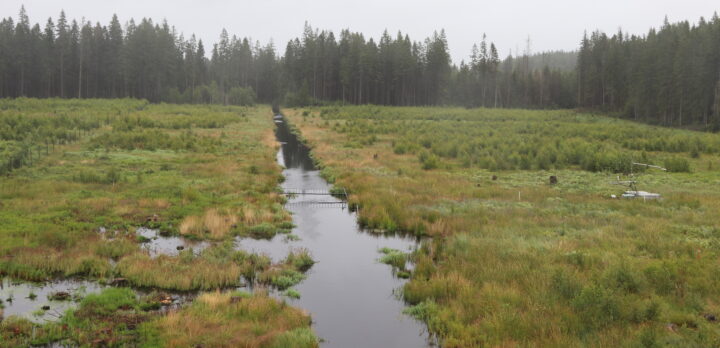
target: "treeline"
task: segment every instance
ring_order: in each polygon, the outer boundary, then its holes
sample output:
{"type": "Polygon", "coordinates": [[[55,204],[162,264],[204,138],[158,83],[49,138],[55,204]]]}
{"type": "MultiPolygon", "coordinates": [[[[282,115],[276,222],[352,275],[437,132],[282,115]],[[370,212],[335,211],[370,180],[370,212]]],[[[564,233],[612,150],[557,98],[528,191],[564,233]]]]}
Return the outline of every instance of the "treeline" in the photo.
{"type": "MultiPolygon", "coordinates": [[[[469,63],[461,62],[459,69],[454,69],[452,82],[450,87],[452,104],[470,107],[509,107],[532,108],[569,108],[574,107],[575,76],[572,69],[556,68],[551,69],[549,65],[544,65],[540,70],[532,67],[543,56],[530,54],[529,42],[525,52],[518,59],[509,54],[501,63],[498,56],[497,50],[493,42],[488,46],[484,35],[480,46],[474,45],[469,63]]],[[[552,58],[565,56],[561,53],[552,55],[552,58]]]]}
{"type": "Polygon", "coordinates": [[[469,107],[571,108],[582,107],[616,112],[636,120],[672,126],[699,125],[720,127],[720,20],[716,15],[709,21],[701,19],[696,26],[685,22],[668,24],[643,36],[629,36],[620,32],[612,37],[597,31],[583,38],[579,53],[568,52],[530,53],[530,43],[523,52],[501,58],[494,44],[483,36],[466,63],[452,64],[444,31],[437,32],[423,41],[412,41],[408,35],[383,33],[378,41],[344,29],[337,37],[332,31],[320,31],[306,24],[302,35],[286,44],[284,56],[279,55],[272,42],[265,45],[222,32],[219,40],[208,53],[203,43],[192,35],[188,40],[167,23],[157,24],[149,19],[121,24],[115,15],[109,24],[69,21],[62,12],[56,23],[50,18],[42,29],[39,24],[31,25],[25,10],[21,9],[17,22],[10,18],[0,20],[0,97],[144,98],[153,102],[234,104],[249,105],[257,101],[291,106],[312,104],[339,103],[396,105],[457,105],[469,107]],[[577,56],[577,68],[569,67],[577,56]]]}
{"type": "Polygon", "coordinates": [[[212,50],[213,62],[208,61],[203,42],[192,37],[187,40],[166,23],[156,24],[150,19],[144,19],[138,23],[131,19],[123,28],[116,15],[106,26],[97,23],[69,21],[63,11],[56,22],[49,18],[43,29],[39,24],[32,25],[23,7],[16,23],[11,17],[0,20],[0,97],[118,98],[123,97],[143,98],[154,102],[163,101],[197,103],[252,104],[256,93],[274,94],[263,82],[267,77],[262,74],[264,64],[271,66],[277,63],[272,47],[250,46],[249,39],[225,38],[212,50]],[[222,65],[230,51],[244,59],[234,75],[226,75],[222,65]]]}
{"type": "Polygon", "coordinates": [[[331,102],[362,104],[416,105],[460,104],[470,106],[511,106],[534,107],[567,106],[559,97],[557,87],[575,81],[571,73],[547,69],[530,69],[528,54],[523,56],[521,65],[510,55],[500,64],[494,45],[483,42],[470,64],[452,65],[445,33],[441,31],[422,41],[413,41],[400,32],[393,38],[386,31],[377,42],[372,38],[366,39],[363,34],[343,30],[337,38],[333,32],[318,30],[306,25],[302,36],[287,43],[283,58],[278,55],[273,44],[262,45],[249,39],[231,36],[224,30],[210,52],[206,52],[205,44],[193,36],[187,40],[166,22],[158,24],[149,19],[131,20],[122,26],[115,15],[108,24],[70,21],[63,12],[56,21],[49,19],[43,27],[31,24],[25,10],[21,9],[17,21],[7,17],[0,22],[0,97],[118,98],[129,97],[176,103],[212,103],[246,105],[258,101],[302,105],[331,102]],[[563,78],[563,84],[551,82],[563,78]]]}
{"type": "Polygon", "coordinates": [[[646,36],[629,36],[620,32],[611,36],[598,31],[584,37],[581,44],[578,61],[578,80],[577,103],[581,106],[619,112],[629,118],[669,126],[704,125],[720,130],[720,18],[715,14],[710,21],[701,18],[697,24],[691,25],[687,21],[671,24],[667,20],[659,30],[652,29],[646,36]]]}
{"type": "Polygon", "coordinates": [[[462,62],[459,67],[451,64],[445,31],[436,32],[424,41],[414,41],[400,32],[394,38],[385,30],[378,43],[372,38],[367,39],[361,34],[343,30],[338,41],[333,32],[315,30],[307,24],[302,37],[289,42],[281,62],[288,94],[284,101],[289,104],[305,104],[321,101],[339,101],[356,104],[403,105],[430,105],[451,104],[468,106],[521,107],[572,107],[574,102],[574,73],[546,66],[542,69],[531,69],[529,49],[518,59],[509,56],[501,62],[495,45],[487,42],[484,36],[479,47],[475,46],[469,63],[462,62]]]}

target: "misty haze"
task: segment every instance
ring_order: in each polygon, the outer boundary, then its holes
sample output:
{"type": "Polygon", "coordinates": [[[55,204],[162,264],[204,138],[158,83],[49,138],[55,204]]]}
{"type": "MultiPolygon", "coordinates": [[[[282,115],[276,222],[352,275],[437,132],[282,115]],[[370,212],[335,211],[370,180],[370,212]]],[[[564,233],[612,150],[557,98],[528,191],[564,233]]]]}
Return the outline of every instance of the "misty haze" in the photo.
{"type": "Polygon", "coordinates": [[[0,347],[608,347],[713,347],[720,342],[720,97],[720,21],[717,4],[709,1],[576,1],[493,3],[452,0],[441,3],[426,1],[165,1],[5,0],[0,6],[0,347]]]}

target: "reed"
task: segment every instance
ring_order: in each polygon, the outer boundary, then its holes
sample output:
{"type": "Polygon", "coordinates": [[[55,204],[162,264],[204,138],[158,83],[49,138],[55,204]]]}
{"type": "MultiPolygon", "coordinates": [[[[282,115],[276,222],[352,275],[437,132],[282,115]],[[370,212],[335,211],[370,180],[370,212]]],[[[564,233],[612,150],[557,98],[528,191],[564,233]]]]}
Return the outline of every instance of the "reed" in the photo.
{"type": "Polygon", "coordinates": [[[200,344],[215,347],[286,347],[289,342],[290,346],[307,347],[318,347],[318,340],[309,328],[310,318],[304,313],[266,295],[242,296],[231,293],[212,292],[203,294],[189,307],[180,311],[173,312],[155,322],[149,323],[145,329],[146,337],[151,335],[164,346],[173,347],[192,347],[200,344]]]}

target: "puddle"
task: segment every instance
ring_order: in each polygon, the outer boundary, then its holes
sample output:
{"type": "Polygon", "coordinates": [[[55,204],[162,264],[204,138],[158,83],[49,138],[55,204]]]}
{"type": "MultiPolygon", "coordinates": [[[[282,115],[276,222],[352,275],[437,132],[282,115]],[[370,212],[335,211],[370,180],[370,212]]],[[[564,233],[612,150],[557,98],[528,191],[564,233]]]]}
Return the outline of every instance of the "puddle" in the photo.
{"type": "Polygon", "coordinates": [[[88,294],[100,292],[104,287],[95,282],[84,280],[67,279],[42,283],[32,283],[14,282],[7,278],[3,278],[0,287],[0,298],[3,302],[5,318],[14,315],[26,318],[34,322],[40,323],[59,320],[67,310],[77,306],[77,301],[88,294]],[[61,301],[49,299],[56,294],[67,295],[69,299],[61,301]],[[43,310],[44,305],[49,309],[43,310]]]}
{"type": "Polygon", "coordinates": [[[159,230],[142,227],[136,228],[136,235],[141,236],[147,239],[147,242],[142,243],[142,248],[150,253],[150,257],[156,257],[160,255],[177,256],[181,251],[192,249],[193,253],[197,255],[210,246],[212,243],[205,241],[195,241],[180,237],[173,236],[167,237],[159,235],[159,230]]]}
{"type": "MultiPolygon", "coordinates": [[[[99,293],[110,285],[102,285],[93,281],[74,279],[59,280],[41,283],[16,282],[8,278],[3,278],[0,284],[0,298],[3,302],[4,308],[4,317],[15,316],[22,317],[37,323],[59,320],[67,310],[76,308],[80,300],[90,294],[99,293]],[[60,300],[55,298],[65,298],[60,300]]],[[[166,312],[170,310],[177,309],[193,300],[199,292],[172,292],[148,289],[133,289],[138,298],[149,296],[163,304],[159,307],[158,312],[166,312]]]]}

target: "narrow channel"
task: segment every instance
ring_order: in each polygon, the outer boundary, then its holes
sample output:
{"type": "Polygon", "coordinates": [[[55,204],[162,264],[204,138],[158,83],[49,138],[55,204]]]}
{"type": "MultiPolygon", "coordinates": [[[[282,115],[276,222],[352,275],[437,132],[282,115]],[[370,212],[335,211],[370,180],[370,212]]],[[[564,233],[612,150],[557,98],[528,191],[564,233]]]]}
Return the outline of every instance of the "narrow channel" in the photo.
{"type": "MultiPolygon", "coordinates": [[[[393,276],[390,267],[378,262],[380,248],[387,247],[407,251],[416,247],[418,243],[414,239],[395,236],[386,236],[367,233],[358,226],[356,214],[349,211],[343,200],[331,196],[297,195],[289,199],[286,207],[293,215],[294,228],[292,233],[299,237],[299,241],[279,241],[280,235],[269,241],[244,239],[239,242],[243,249],[266,253],[276,260],[285,256],[290,249],[307,248],[317,262],[307,274],[307,279],[295,287],[301,293],[301,299],[288,300],[291,304],[307,310],[312,316],[314,329],[323,342],[322,347],[430,347],[424,324],[402,313],[405,306],[395,293],[405,282],[393,276]]],[[[290,130],[285,120],[277,122],[276,136],[281,145],[276,159],[284,167],[285,180],[281,186],[286,190],[329,190],[332,186],[325,181],[311,159],[309,150],[290,130]]]]}

